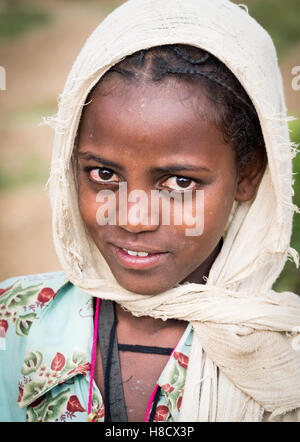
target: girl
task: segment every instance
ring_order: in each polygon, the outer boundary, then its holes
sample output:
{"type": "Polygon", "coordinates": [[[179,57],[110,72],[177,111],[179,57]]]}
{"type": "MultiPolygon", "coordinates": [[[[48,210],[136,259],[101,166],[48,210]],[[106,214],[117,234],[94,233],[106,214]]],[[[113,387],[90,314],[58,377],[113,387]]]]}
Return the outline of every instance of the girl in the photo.
{"type": "Polygon", "coordinates": [[[53,121],[56,127],[50,180],[54,241],[63,271],[50,274],[13,278],[2,283],[1,308],[2,317],[1,414],[3,420],[72,421],[225,421],[300,420],[300,358],[298,339],[300,320],[300,300],[292,293],[275,293],[271,290],[290,253],[297,260],[297,253],[289,248],[293,212],[291,178],[292,150],[289,141],[286,112],[276,54],[269,36],[244,10],[227,0],[130,0],[112,13],[92,34],[74,63],[61,98],[57,116],[53,121]],[[163,215],[167,207],[170,216],[166,223],[163,215]]]}

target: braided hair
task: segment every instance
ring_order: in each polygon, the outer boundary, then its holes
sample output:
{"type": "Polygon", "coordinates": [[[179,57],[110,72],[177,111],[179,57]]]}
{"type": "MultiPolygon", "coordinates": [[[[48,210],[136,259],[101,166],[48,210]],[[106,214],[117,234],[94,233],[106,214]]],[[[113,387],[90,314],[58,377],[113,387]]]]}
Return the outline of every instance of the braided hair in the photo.
{"type": "Polygon", "coordinates": [[[114,73],[131,82],[151,81],[157,83],[171,76],[179,80],[197,85],[208,100],[210,116],[223,135],[224,141],[233,147],[235,152],[237,169],[240,170],[259,157],[264,160],[266,159],[265,146],[260,124],[255,108],[245,90],[237,79],[224,63],[210,53],[196,47],[181,44],[157,46],[149,49],[139,51],[125,58],[109,70],[100,82],[104,81],[104,77],[109,77],[114,73]]]}

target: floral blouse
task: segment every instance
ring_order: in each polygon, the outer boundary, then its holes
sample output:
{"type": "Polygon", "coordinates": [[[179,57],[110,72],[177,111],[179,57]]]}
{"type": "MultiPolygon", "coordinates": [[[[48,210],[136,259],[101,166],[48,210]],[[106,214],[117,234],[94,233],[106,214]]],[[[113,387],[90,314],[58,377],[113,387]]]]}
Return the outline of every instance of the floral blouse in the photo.
{"type": "MultiPolygon", "coordinates": [[[[80,422],[88,419],[87,409],[88,404],[93,333],[93,297],[78,288],[68,281],[64,272],[49,273],[24,276],[8,279],[0,284],[0,421],[80,422]]],[[[192,326],[188,325],[185,331],[157,381],[161,392],[153,421],[178,421],[193,333],[192,326]]],[[[104,421],[104,405],[100,391],[94,380],[92,398],[92,411],[98,414],[98,422],[104,421]]]]}

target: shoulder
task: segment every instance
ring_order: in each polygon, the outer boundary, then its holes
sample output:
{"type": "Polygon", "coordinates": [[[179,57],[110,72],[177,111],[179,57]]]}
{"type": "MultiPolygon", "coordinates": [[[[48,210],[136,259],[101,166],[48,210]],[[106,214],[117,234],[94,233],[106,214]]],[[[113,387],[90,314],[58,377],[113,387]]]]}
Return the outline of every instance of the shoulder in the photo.
{"type": "Polygon", "coordinates": [[[12,277],[0,282],[0,389],[1,393],[0,402],[0,421],[14,421],[25,420],[24,413],[17,405],[19,386],[19,378],[20,372],[24,364],[24,359],[32,326],[41,313],[47,308],[58,292],[68,281],[64,272],[56,272],[12,277]]]}
{"type": "Polygon", "coordinates": [[[27,335],[31,325],[40,310],[54,298],[56,294],[64,284],[68,282],[64,271],[55,272],[27,275],[13,277],[5,280],[0,283],[0,334],[5,335],[8,328],[11,324],[16,327],[16,333],[22,336],[27,335]]]}
{"type": "Polygon", "coordinates": [[[0,297],[3,293],[3,292],[15,285],[20,285],[23,287],[27,287],[31,285],[35,285],[42,284],[43,286],[47,286],[51,287],[56,288],[57,284],[62,284],[68,281],[64,271],[57,271],[56,272],[52,272],[26,275],[10,277],[0,282],[0,297]]]}

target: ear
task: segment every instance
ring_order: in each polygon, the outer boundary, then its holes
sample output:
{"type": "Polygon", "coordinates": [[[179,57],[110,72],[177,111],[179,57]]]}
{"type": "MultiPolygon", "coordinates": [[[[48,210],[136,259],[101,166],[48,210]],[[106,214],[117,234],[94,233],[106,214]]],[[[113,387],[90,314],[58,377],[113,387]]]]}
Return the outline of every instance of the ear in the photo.
{"type": "Polygon", "coordinates": [[[243,202],[248,201],[254,198],[265,170],[267,162],[266,157],[259,156],[250,163],[242,167],[238,175],[237,189],[236,193],[235,200],[239,202],[243,202]]]}

